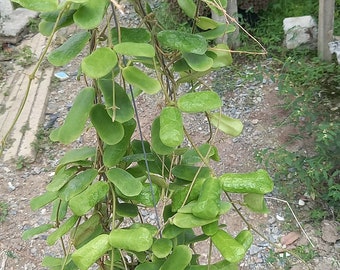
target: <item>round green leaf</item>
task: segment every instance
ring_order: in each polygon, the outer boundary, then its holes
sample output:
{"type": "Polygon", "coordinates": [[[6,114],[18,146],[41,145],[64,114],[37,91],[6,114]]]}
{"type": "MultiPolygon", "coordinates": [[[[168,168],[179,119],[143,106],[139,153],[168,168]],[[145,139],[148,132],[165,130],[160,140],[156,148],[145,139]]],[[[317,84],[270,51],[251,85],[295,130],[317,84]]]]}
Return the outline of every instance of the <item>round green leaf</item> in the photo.
{"type": "Polygon", "coordinates": [[[81,67],[83,72],[88,76],[92,78],[97,79],[104,76],[110,72],[116,66],[117,62],[117,57],[114,51],[109,48],[105,47],[101,48],[99,48],[95,50],[92,54],[86,57],[82,60],[81,67]]]}
{"type": "Polygon", "coordinates": [[[188,246],[184,245],[178,245],[174,247],[173,251],[169,256],[162,266],[161,265],[160,270],[184,270],[186,267],[190,262],[192,258],[192,252],[190,248],[188,246]]]}
{"type": "Polygon", "coordinates": [[[101,22],[105,13],[106,7],[109,1],[105,0],[97,0],[95,1],[87,1],[79,7],[79,8],[74,15],[74,21],[80,28],[85,29],[92,29],[98,26],[101,22]]]}
{"type": "Polygon", "coordinates": [[[124,217],[130,217],[132,218],[137,216],[138,214],[138,209],[137,205],[129,203],[117,203],[116,206],[116,212],[119,216],[124,217]]]}
{"type": "Polygon", "coordinates": [[[127,42],[123,42],[114,46],[114,50],[119,54],[131,56],[140,57],[153,57],[155,56],[155,52],[154,48],[150,44],[142,43],[127,42]]]}
{"type": "Polygon", "coordinates": [[[151,131],[151,145],[154,152],[160,155],[166,155],[171,154],[174,150],[175,149],[174,147],[170,147],[166,145],[161,141],[160,136],[160,118],[158,117],[156,118],[155,118],[152,124],[151,131]]]}
{"type": "Polygon", "coordinates": [[[193,228],[202,226],[213,222],[217,220],[218,220],[218,218],[208,219],[202,219],[195,216],[189,213],[176,213],[174,216],[172,221],[174,225],[175,225],[180,228],[193,228]]]}
{"type": "Polygon", "coordinates": [[[169,255],[172,249],[172,242],[170,239],[162,238],[160,239],[156,239],[152,246],[152,250],[155,256],[159,258],[164,258],[169,255]]]}
{"type": "Polygon", "coordinates": [[[234,119],[219,113],[210,113],[209,116],[210,122],[216,127],[222,131],[227,134],[235,137],[240,135],[243,129],[243,125],[241,121],[237,119],[234,119]]]}
{"type": "Polygon", "coordinates": [[[72,142],[78,138],[81,134],[84,128],[94,101],[95,91],[93,87],[87,87],[82,90],[77,96],[71,108],[66,117],[64,124],[60,127],[52,131],[49,138],[53,141],[59,141],[63,143],[68,144],[72,142]]]}
{"type": "Polygon", "coordinates": [[[204,179],[209,177],[211,172],[209,167],[200,167],[188,165],[184,165],[180,164],[182,165],[177,165],[173,167],[172,171],[171,171],[174,176],[183,180],[189,181],[193,181],[196,176],[196,179],[204,178],[204,179]]]}
{"type": "Polygon", "coordinates": [[[72,197],[70,200],[69,205],[72,211],[75,215],[81,216],[85,214],[89,211],[106,196],[109,190],[109,185],[105,182],[96,182],[90,186],[84,191],[76,196],[72,197]]]}
{"type": "Polygon", "coordinates": [[[97,132],[99,136],[106,144],[110,145],[114,145],[121,141],[124,136],[124,129],[122,124],[116,121],[112,122],[111,118],[108,114],[103,104],[97,104],[92,107],[92,108],[90,112],[90,117],[91,121],[97,132]]]}
{"type": "Polygon", "coordinates": [[[127,82],[135,87],[139,88],[148,94],[154,94],[160,91],[161,90],[161,86],[158,80],[150,77],[143,72],[139,69],[133,66],[127,66],[129,67],[125,67],[122,71],[122,74],[124,78],[127,82]]]}
{"type": "Polygon", "coordinates": [[[37,0],[11,0],[14,2],[19,4],[23,7],[28,9],[37,11],[42,12],[52,11],[58,8],[58,0],[43,0],[45,1],[37,0]]]}
{"type": "Polygon", "coordinates": [[[229,47],[225,44],[218,44],[218,45],[212,48],[211,47],[207,53],[210,52],[214,54],[213,61],[213,68],[219,68],[231,65],[233,60],[231,54],[229,47]]]}
{"type": "Polygon", "coordinates": [[[204,54],[200,55],[191,53],[183,53],[183,56],[188,65],[195,71],[201,72],[209,70],[213,65],[213,59],[208,56],[204,54]]]}
{"type": "Polygon", "coordinates": [[[48,191],[55,192],[62,188],[76,173],[78,169],[79,168],[73,167],[66,169],[66,167],[63,167],[62,169],[55,174],[51,182],[46,186],[46,190],[48,191]]]}
{"type": "Polygon", "coordinates": [[[250,230],[242,230],[235,238],[235,240],[242,244],[245,250],[248,250],[250,248],[253,241],[253,236],[250,230]]]}
{"type": "Polygon", "coordinates": [[[178,98],[177,104],[178,108],[183,112],[194,113],[208,111],[220,108],[222,106],[222,102],[221,99],[217,93],[212,91],[202,91],[200,92],[187,93],[178,98]]]}
{"type": "Polygon", "coordinates": [[[195,16],[197,7],[193,0],[177,0],[178,4],[184,12],[189,18],[194,18],[195,16]]]}
{"type": "Polygon", "coordinates": [[[139,252],[146,251],[151,247],[153,242],[153,238],[151,232],[147,229],[143,227],[137,227],[139,228],[127,229],[116,229],[112,230],[109,236],[109,242],[112,247],[127,250],[139,252]]]}
{"type": "Polygon", "coordinates": [[[131,197],[132,197],[136,196],[140,194],[143,188],[143,186],[141,182],[129,173],[122,169],[118,168],[113,168],[106,172],[107,178],[118,188],[120,192],[126,196],[131,197]]]}
{"type": "Polygon", "coordinates": [[[58,168],[63,166],[64,165],[79,161],[83,160],[87,160],[87,159],[95,156],[96,152],[96,148],[92,147],[85,146],[77,149],[72,149],[65,153],[65,154],[61,159],[59,162],[58,168]]]}
{"type": "Polygon", "coordinates": [[[236,263],[240,261],[244,258],[245,252],[246,252],[242,244],[241,244],[230,235],[226,232],[224,230],[220,229],[211,237],[212,241],[215,246],[220,252],[223,257],[228,261],[234,263],[236,263]]]}
{"type": "Polygon", "coordinates": [[[72,228],[76,223],[79,218],[78,216],[73,215],[56,230],[50,234],[49,235],[46,241],[48,245],[54,245],[57,240],[58,240],[64,235],[72,229],[72,228]]]}
{"type": "Polygon", "coordinates": [[[158,33],[157,37],[160,43],[163,47],[184,52],[197,54],[201,55],[205,53],[208,47],[208,44],[206,40],[203,36],[196,34],[191,34],[186,32],[182,32],[174,30],[165,30],[158,33]]]}
{"type": "Polygon", "coordinates": [[[48,191],[44,193],[43,194],[33,198],[30,202],[31,209],[34,211],[46,205],[55,200],[58,196],[59,195],[55,192],[52,192],[48,191]]]}
{"type": "Polygon", "coordinates": [[[148,43],[151,39],[151,35],[150,33],[147,29],[143,28],[132,28],[120,27],[119,30],[121,36],[121,40],[119,42],[118,37],[118,32],[117,28],[112,28],[111,32],[112,36],[112,42],[113,44],[117,44],[121,42],[125,42],[144,43],[148,43]]]}
{"type": "Polygon", "coordinates": [[[269,211],[267,207],[264,199],[264,195],[262,194],[250,193],[248,193],[244,195],[244,202],[247,207],[254,212],[261,213],[268,213],[269,211]]]}
{"type": "Polygon", "coordinates": [[[203,30],[213,29],[217,27],[220,23],[208,17],[200,16],[198,16],[195,22],[198,27],[203,30]]]}
{"type": "Polygon", "coordinates": [[[90,37],[91,36],[89,32],[80,32],[71,36],[66,42],[56,49],[51,52],[48,56],[47,58],[50,63],[56,66],[63,66],[65,65],[80,53],[83,48],[84,48],[90,37]]]}
{"type": "Polygon", "coordinates": [[[105,234],[101,234],[89,242],[85,245],[73,252],[72,257],[73,262],[82,270],[86,270],[90,268],[95,262],[109,250],[111,249],[110,245],[109,244],[109,235],[105,234]]]}
{"type": "Polygon", "coordinates": [[[181,113],[177,108],[173,107],[166,107],[161,111],[160,118],[160,124],[159,137],[163,143],[167,146],[172,147],[176,147],[180,145],[183,141],[184,139],[183,122],[181,113]]]}

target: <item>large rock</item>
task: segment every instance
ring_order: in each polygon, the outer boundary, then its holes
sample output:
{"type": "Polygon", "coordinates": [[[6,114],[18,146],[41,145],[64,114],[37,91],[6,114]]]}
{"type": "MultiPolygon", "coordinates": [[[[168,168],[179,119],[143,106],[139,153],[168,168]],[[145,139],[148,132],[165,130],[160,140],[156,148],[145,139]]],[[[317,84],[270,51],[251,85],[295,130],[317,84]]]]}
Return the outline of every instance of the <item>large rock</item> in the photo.
{"type": "Polygon", "coordinates": [[[309,48],[317,48],[317,24],[315,20],[314,20],[312,16],[303,16],[301,17],[295,17],[285,18],[283,21],[283,25],[285,36],[285,42],[284,40],[285,46],[289,49],[293,49],[303,45],[307,46],[309,48]]]}

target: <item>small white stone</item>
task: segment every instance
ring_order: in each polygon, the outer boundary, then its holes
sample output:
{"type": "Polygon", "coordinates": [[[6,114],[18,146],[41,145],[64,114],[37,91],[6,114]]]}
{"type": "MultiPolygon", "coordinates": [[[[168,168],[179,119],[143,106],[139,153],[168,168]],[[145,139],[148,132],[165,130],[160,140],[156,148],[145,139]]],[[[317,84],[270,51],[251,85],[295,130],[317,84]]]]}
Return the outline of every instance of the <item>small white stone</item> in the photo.
{"type": "Polygon", "coordinates": [[[278,221],[284,221],[285,220],[284,217],[283,217],[278,214],[277,213],[276,218],[278,221]]]}
{"type": "Polygon", "coordinates": [[[11,192],[12,191],[13,191],[17,188],[10,182],[8,182],[8,186],[11,192]]]}
{"type": "Polygon", "coordinates": [[[305,204],[305,202],[303,200],[299,199],[298,204],[300,206],[304,206],[305,204]]]}

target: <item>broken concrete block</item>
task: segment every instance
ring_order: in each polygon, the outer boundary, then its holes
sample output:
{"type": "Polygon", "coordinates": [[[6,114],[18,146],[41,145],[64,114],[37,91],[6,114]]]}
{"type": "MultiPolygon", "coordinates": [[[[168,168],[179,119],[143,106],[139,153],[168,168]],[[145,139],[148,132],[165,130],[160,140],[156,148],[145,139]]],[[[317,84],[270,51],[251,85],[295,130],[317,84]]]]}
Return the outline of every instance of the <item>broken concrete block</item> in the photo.
{"type": "Polygon", "coordinates": [[[37,17],[38,13],[34,11],[29,10],[22,8],[18,8],[8,15],[2,18],[2,21],[0,25],[0,43],[10,43],[15,44],[19,42],[27,32],[27,26],[30,20],[31,19],[37,17]]]}
{"type": "Polygon", "coordinates": [[[316,48],[317,44],[317,24],[312,16],[303,16],[299,17],[295,17],[285,18],[283,21],[283,26],[285,35],[285,39],[284,43],[287,48],[292,49],[296,48],[302,45],[306,45],[309,48],[316,48]]]}

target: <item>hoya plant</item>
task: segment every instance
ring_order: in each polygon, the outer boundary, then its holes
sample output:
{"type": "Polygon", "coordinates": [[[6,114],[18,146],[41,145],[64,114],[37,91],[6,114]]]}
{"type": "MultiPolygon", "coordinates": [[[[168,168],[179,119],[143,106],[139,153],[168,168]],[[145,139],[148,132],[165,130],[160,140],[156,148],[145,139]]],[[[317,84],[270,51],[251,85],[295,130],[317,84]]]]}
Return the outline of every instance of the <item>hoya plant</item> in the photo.
{"type": "Polygon", "coordinates": [[[49,269],[88,269],[95,265],[101,269],[163,269],[237,269],[239,262],[243,259],[253,240],[251,229],[240,231],[235,238],[226,229],[220,218],[236,205],[230,199],[230,193],[243,194],[242,206],[261,213],[267,212],[263,195],[273,190],[273,183],[265,170],[246,173],[215,173],[211,162],[220,160],[214,139],[217,132],[223,132],[230,136],[238,136],[242,131],[242,122],[222,114],[222,101],[219,95],[202,82],[201,78],[213,70],[232,64],[231,52],[226,44],[216,44],[213,40],[235,30],[234,26],[216,21],[199,15],[197,11],[200,5],[205,5],[219,15],[225,15],[226,0],[177,1],[192,23],[191,33],[174,30],[164,30],[155,18],[153,7],[148,1],[134,0],[129,1],[142,24],[135,26],[124,25],[119,1],[99,0],[14,0],[24,7],[40,12],[41,21],[39,27],[40,32],[49,38],[45,49],[39,60],[39,65],[45,57],[53,66],[63,66],[82,53],[83,57],[79,69],[85,83],[78,93],[62,125],[51,132],[50,140],[69,145],[86,132],[96,133],[94,144],[68,150],[60,160],[52,180],[46,187],[46,192],[31,200],[31,209],[36,210],[50,204],[52,211],[50,222],[24,232],[23,238],[27,239],[37,234],[48,233],[47,244],[52,245],[61,240],[64,253],[63,257],[45,257],[42,264],[49,269]],[[153,95],[157,93],[164,98],[164,105],[152,121],[150,142],[143,135],[133,136],[141,130],[135,99],[139,95],[153,95]],[[196,144],[185,127],[184,114],[196,114],[200,117],[206,117],[209,124],[210,139],[196,144]],[[80,30],[73,34],[64,44],[48,53],[47,49],[58,30],[75,24],[80,30]],[[211,242],[205,254],[211,259],[211,246],[215,246],[223,260],[212,263],[210,259],[203,265],[199,255],[193,248],[203,241],[211,242]],[[156,223],[147,224],[140,213],[143,208],[155,213],[156,223]]]}

